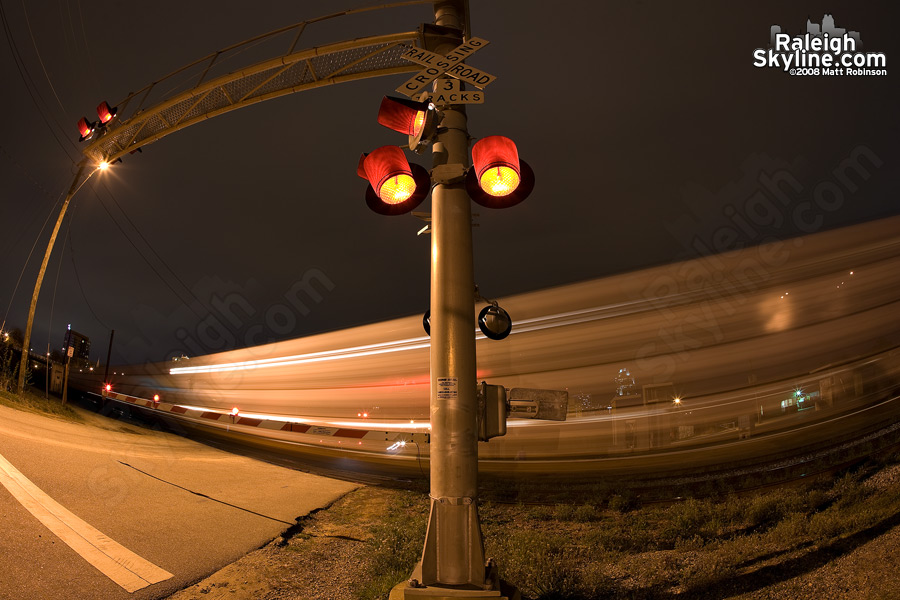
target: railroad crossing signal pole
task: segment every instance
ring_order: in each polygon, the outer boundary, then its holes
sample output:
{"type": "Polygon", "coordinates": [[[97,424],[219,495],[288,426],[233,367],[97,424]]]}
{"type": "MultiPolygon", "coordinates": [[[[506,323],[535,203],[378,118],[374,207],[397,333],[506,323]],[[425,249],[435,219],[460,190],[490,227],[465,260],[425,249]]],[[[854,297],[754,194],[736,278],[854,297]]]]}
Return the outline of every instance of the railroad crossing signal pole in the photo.
{"type": "MultiPolygon", "coordinates": [[[[478,465],[474,289],[471,201],[462,180],[452,183],[433,182],[431,225],[431,298],[430,411],[431,429],[430,452],[430,514],[423,554],[408,583],[396,586],[391,598],[502,598],[495,569],[486,567],[477,503],[477,475],[478,465]]],[[[441,127],[433,146],[433,166],[454,165],[469,166],[467,116],[463,105],[453,105],[444,109],[441,127]]],[[[465,5],[462,0],[442,0],[434,3],[436,25],[463,30],[466,22],[465,5]]],[[[444,56],[455,48],[449,43],[432,50],[444,56]]]]}
{"type": "MultiPolygon", "coordinates": [[[[432,431],[430,448],[431,514],[421,567],[420,582],[426,584],[438,582],[452,585],[483,584],[485,574],[481,532],[477,512],[477,459],[475,319],[474,314],[474,267],[473,263],[471,201],[462,182],[453,184],[438,183],[432,190],[431,241],[431,295],[430,414],[432,431]]],[[[468,168],[468,146],[467,117],[464,107],[457,105],[443,111],[442,130],[433,146],[433,166],[460,164],[468,168]]],[[[435,6],[437,24],[462,29],[462,19],[453,2],[437,2],[435,6]]],[[[454,45],[436,49],[437,53],[444,54],[452,50],[454,45]]]]}

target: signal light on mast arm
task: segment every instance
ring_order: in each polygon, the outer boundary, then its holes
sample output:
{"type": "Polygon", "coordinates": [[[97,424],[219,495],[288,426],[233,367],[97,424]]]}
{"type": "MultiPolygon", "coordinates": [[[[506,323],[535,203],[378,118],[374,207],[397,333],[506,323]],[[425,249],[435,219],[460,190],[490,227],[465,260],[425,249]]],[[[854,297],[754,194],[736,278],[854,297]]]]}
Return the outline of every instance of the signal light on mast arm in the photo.
{"type": "Polygon", "coordinates": [[[401,149],[396,146],[383,146],[368,154],[363,154],[360,158],[356,174],[370,183],[366,192],[366,202],[370,209],[379,214],[386,215],[395,215],[404,214],[416,208],[424,199],[430,191],[430,176],[424,168],[416,164],[409,164],[401,149]]]}
{"type": "Polygon", "coordinates": [[[515,143],[510,139],[503,136],[488,136],[478,141],[472,148],[473,167],[469,170],[466,180],[466,187],[470,196],[477,204],[489,208],[505,208],[515,205],[527,198],[534,186],[534,173],[530,166],[519,158],[515,143]]]}
{"type": "Polygon", "coordinates": [[[82,117],[78,122],[78,128],[80,133],[79,142],[82,142],[90,138],[93,134],[96,128],[96,124],[90,121],[88,121],[86,117],[82,117]]]}
{"type": "Polygon", "coordinates": [[[100,124],[106,125],[111,119],[115,117],[117,113],[117,107],[111,108],[107,102],[103,100],[97,107],[97,113],[100,120],[100,124]]]}
{"type": "Polygon", "coordinates": [[[427,102],[419,102],[407,99],[384,96],[380,106],[377,119],[380,124],[388,128],[408,136],[408,148],[420,154],[432,139],[443,116],[441,112],[436,110],[434,104],[427,102]]]}

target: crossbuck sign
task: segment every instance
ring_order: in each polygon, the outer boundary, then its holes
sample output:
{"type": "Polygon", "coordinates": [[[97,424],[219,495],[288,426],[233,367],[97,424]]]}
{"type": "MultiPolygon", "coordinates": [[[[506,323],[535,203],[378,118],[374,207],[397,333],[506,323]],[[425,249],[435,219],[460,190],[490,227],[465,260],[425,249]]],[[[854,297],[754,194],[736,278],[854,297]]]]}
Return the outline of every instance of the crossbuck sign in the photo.
{"type": "Polygon", "coordinates": [[[489,44],[488,40],[473,37],[444,56],[420,48],[412,47],[401,56],[426,67],[395,90],[409,97],[413,97],[438,78],[446,74],[463,82],[469,83],[481,89],[494,81],[496,77],[486,72],[464,65],[463,61],[480,49],[489,44]]]}

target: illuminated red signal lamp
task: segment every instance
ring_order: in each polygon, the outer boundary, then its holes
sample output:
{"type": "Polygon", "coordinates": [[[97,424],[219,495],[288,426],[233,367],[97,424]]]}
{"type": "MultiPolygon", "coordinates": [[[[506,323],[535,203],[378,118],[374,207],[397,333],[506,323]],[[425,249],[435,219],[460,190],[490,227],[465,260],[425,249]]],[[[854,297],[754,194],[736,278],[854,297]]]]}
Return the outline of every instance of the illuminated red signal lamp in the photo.
{"type": "Polygon", "coordinates": [[[363,154],[358,164],[357,174],[369,182],[366,193],[366,202],[370,209],[379,214],[391,216],[408,213],[417,207],[430,192],[430,176],[426,169],[416,164],[409,164],[400,148],[396,146],[383,146],[368,154],[363,154]]]}
{"type": "Polygon", "coordinates": [[[111,119],[115,117],[117,113],[117,107],[110,108],[109,104],[105,100],[97,106],[97,113],[100,120],[100,124],[104,124],[108,123],[111,119]]]}
{"type": "Polygon", "coordinates": [[[388,128],[408,136],[408,148],[420,154],[432,139],[443,116],[441,112],[436,110],[434,104],[427,102],[419,102],[407,99],[384,96],[380,106],[377,119],[380,124],[388,128]]]}
{"type": "Polygon", "coordinates": [[[88,121],[86,117],[82,117],[78,122],[78,128],[80,133],[79,142],[82,142],[90,138],[93,134],[96,128],[96,124],[90,121],[88,121]]]}
{"type": "Polygon", "coordinates": [[[466,187],[470,196],[477,204],[489,208],[504,208],[516,205],[529,196],[534,187],[534,173],[530,166],[519,158],[515,143],[510,139],[503,136],[488,136],[478,141],[472,148],[473,167],[469,169],[466,179],[466,187]]]}

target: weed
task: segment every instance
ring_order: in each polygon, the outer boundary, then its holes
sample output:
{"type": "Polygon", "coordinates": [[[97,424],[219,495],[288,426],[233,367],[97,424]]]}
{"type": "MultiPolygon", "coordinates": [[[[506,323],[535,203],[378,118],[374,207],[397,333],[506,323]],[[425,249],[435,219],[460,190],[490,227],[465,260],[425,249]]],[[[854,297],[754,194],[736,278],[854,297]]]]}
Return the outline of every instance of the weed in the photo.
{"type": "Polygon", "coordinates": [[[625,513],[638,507],[640,503],[630,490],[626,490],[620,494],[615,494],[610,497],[608,501],[608,505],[610,509],[621,513],[625,513]]]}
{"type": "Polygon", "coordinates": [[[574,520],[579,522],[588,523],[598,520],[600,516],[599,512],[595,506],[589,504],[585,504],[575,508],[572,516],[574,520]]]}
{"type": "Polygon", "coordinates": [[[523,594],[544,600],[571,597],[578,586],[578,578],[574,567],[576,563],[575,552],[568,537],[561,535],[548,535],[534,531],[514,531],[504,542],[500,555],[505,557],[502,567],[505,578],[515,582],[523,594]]]}
{"type": "Polygon", "coordinates": [[[19,410],[39,414],[48,415],[75,422],[83,422],[83,416],[67,405],[63,405],[55,398],[45,399],[26,390],[24,396],[19,396],[11,392],[0,390],[0,404],[19,410]]]}

